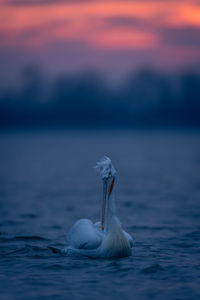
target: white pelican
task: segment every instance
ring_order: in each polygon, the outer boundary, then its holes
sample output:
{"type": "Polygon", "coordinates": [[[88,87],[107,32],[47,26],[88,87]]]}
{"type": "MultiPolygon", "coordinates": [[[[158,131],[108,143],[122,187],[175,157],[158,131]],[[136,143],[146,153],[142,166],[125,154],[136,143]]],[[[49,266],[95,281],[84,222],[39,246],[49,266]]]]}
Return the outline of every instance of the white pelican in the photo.
{"type": "MultiPolygon", "coordinates": [[[[67,239],[68,247],[61,250],[61,253],[65,253],[71,255],[79,255],[94,258],[124,257],[132,255],[131,249],[133,245],[132,237],[122,229],[121,225],[115,213],[115,203],[114,192],[116,171],[111,161],[108,157],[104,157],[101,161],[96,164],[96,169],[100,171],[101,177],[103,181],[103,198],[101,212],[101,221],[94,224],[89,219],[81,219],[76,222],[68,234],[67,239]]],[[[53,250],[56,248],[49,247],[53,250]]]]}

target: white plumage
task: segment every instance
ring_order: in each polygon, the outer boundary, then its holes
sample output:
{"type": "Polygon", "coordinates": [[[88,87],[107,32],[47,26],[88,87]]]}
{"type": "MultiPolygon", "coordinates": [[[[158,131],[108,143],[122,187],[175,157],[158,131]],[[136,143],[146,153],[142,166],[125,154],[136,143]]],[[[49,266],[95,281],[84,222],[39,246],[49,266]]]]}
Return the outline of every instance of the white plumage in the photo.
{"type": "Polygon", "coordinates": [[[95,258],[121,257],[130,256],[133,243],[132,237],[129,234],[122,230],[121,224],[115,214],[114,184],[115,181],[116,171],[111,161],[108,157],[104,157],[101,161],[97,163],[96,167],[100,172],[103,183],[103,196],[101,217],[101,221],[94,224],[89,219],[81,219],[74,224],[67,236],[67,242],[68,246],[60,252],[72,255],[80,255],[95,258]]]}

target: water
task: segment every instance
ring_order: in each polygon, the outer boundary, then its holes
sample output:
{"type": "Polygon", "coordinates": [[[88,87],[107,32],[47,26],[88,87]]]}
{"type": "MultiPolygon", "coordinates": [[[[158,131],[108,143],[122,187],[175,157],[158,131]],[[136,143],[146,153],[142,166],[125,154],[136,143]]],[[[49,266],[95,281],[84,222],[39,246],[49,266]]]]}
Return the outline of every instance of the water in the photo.
{"type": "Polygon", "coordinates": [[[90,132],[66,131],[47,132],[1,133],[0,138],[0,285],[1,299],[123,299],[188,299],[199,299],[200,295],[200,173],[200,132],[146,131],[115,131],[111,132],[95,131],[90,132]],[[52,253],[47,246],[64,247],[66,234],[75,221],[81,218],[89,218],[96,222],[99,218],[102,184],[99,176],[93,168],[94,163],[105,154],[111,157],[118,172],[116,190],[118,214],[124,228],[133,236],[135,243],[132,257],[120,259],[104,259],[98,260],[75,257],[67,257],[52,253]]]}

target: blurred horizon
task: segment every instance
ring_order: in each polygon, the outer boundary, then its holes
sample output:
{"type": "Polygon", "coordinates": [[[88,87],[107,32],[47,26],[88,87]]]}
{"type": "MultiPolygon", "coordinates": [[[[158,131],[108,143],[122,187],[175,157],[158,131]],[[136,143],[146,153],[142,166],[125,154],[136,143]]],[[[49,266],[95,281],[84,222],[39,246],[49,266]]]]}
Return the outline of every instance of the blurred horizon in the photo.
{"type": "Polygon", "coordinates": [[[176,0],[172,1],[150,0],[106,0],[57,0],[0,0],[0,126],[4,128],[11,127],[54,127],[70,126],[74,127],[87,126],[131,127],[138,126],[199,126],[200,100],[200,0],[176,0]]]}
{"type": "Polygon", "coordinates": [[[27,65],[19,75],[20,80],[20,84],[16,87],[0,89],[0,128],[59,128],[66,127],[71,128],[90,127],[115,128],[150,127],[200,127],[200,72],[195,72],[191,70],[179,73],[165,74],[153,69],[142,69],[136,73],[130,74],[123,83],[117,85],[113,85],[100,74],[94,71],[70,74],[64,73],[50,79],[39,66],[27,65]]]}

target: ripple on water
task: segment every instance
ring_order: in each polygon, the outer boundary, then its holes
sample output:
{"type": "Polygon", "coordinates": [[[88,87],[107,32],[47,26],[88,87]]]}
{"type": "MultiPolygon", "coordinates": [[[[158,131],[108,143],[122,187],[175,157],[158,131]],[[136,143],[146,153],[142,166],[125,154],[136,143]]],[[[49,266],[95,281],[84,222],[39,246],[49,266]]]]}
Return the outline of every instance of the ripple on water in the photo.
{"type": "Polygon", "coordinates": [[[150,266],[142,269],[141,272],[147,274],[151,274],[162,271],[165,269],[159,264],[154,264],[150,266]]]}
{"type": "Polygon", "coordinates": [[[48,239],[40,236],[32,235],[34,236],[17,236],[9,238],[7,237],[0,237],[0,242],[5,242],[5,243],[9,242],[22,241],[48,241],[48,239]]]}
{"type": "Polygon", "coordinates": [[[20,217],[24,219],[34,219],[38,217],[36,214],[30,213],[26,213],[28,214],[21,214],[20,217]]]}
{"type": "Polygon", "coordinates": [[[190,239],[198,241],[200,241],[200,230],[194,230],[196,231],[192,231],[188,233],[186,233],[184,237],[190,239]]]}
{"type": "Polygon", "coordinates": [[[32,257],[40,255],[40,256],[44,256],[50,253],[50,252],[47,247],[36,246],[34,245],[27,244],[20,247],[19,247],[16,249],[7,253],[5,253],[5,255],[12,256],[30,256],[32,257]]]}

